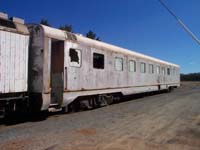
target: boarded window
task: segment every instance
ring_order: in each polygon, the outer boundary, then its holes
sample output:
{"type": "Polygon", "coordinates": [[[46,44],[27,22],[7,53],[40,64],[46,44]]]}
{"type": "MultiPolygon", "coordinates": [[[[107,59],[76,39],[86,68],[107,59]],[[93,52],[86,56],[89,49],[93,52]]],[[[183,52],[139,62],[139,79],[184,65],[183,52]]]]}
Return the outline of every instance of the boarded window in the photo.
{"type": "Polygon", "coordinates": [[[136,61],[132,60],[129,60],[129,71],[132,72],[136,72],[136,61]]]}
{"type": "Polygon", "coordinates": [[[167,75],[170,75],[171,73],[170,68],[167,68],[167,75]]]}
{"type": "Polygon", "coordinates": [[[153,64],[149,64],[149,73],[152,74],[154,73],[154,68],[153,64]]]}
{"type": "Polygon", "coordinates": [[[97,53],[93,53],[93,67],[97,69],[104,69],[104,55],[102,54],[97,53]]]}
{"type": "Polygon", "coordinates": [[[141,61],[140,68],[141,73],[145,73],[146,71],[146,65],[143,61],[142,63],[141,61]]]}
{"type": "Polygon", "coordinates": [[[155,67],[157,68],[156,71],[157,74],[160,74],[161,73],[160,68],[160,66],[155,67]]]}
{"type": "Polygon", "coordinates": [[[75,67],[81,67],[81,51],[76,49],[70,48],[69,53],[70,61],[69,59],[70,63],[69,61],[70,66],[75,67]]]}
{"type": "Polygon", "coordinates": [[[117,57],[115,59],[115,70],[119,71],[123,71],[123,60],[124,59],[117,57]]]}

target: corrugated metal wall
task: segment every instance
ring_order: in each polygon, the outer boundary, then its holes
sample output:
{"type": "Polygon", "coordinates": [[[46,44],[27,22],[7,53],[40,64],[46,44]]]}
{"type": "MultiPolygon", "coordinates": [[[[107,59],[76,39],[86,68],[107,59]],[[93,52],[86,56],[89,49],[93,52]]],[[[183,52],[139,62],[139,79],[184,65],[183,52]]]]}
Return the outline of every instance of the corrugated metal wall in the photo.
{"type": "Polygon", "coordinates": [[[20,34],[3,31],[0,30],[0,93],[5,93],[22,92],[27,91],[27,83],[28,63],[28,54],[29,36],[20,34]]]}

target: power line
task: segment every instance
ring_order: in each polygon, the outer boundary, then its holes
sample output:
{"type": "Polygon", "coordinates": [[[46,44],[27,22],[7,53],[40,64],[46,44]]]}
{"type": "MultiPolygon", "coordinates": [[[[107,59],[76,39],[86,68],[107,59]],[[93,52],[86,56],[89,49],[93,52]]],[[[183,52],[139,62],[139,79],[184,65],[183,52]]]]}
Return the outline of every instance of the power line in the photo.
{"type": "Polygon", "coordinates": [[[193,34],[191,30],[189,30],[189,28],[177,17],[173,11],[169,9],[169,8],[163,0],[158,0],[165,9],[174,17],[182,28],[191,36],[193,40],[197,42],[197,44],[199,44],[200,46],[200,40],[193,34]]]}

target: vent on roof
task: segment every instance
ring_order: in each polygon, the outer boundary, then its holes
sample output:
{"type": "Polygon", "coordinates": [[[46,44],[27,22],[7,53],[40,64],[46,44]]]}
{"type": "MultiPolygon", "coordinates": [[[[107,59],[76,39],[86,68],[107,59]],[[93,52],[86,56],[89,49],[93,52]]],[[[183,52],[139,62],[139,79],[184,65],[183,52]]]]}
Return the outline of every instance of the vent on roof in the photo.
{"type": "Polygon", "coordinates": [[[7,20],[0,18],[0,26],[11,28],[16,29],[16,26],[15,25],[12,21],[8,20],[7,20]]]}
{"type": "Polygon", "coordinates": [[[16,23],[24,24],[24,20],[20,18],[14,17],[12,17],[11,20],[16,23]]]}
{"type": "Polygon", "coordinates": [[[1,12],[0,13],[0,18],[8,20],[8,14],[1,12]]]}

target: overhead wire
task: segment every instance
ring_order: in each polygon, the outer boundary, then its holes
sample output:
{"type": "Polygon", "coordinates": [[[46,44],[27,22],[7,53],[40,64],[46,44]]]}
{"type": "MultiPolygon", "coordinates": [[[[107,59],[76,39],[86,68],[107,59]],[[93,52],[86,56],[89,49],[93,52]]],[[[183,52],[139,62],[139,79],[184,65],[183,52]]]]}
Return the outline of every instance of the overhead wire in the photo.
{"type": "Polygon", "coordinates": [[[196,37],[194,33],[192,33],[192,31],[180,20],[182,19],[179,19],[175,13],[171,10],[170,9],[163,0],[158,0],[165,9],[172,15],[179,24],[189,35],[190,37],[191,35],[191,37],[196,43],[200,45],[200,40],[196,37]]]}

